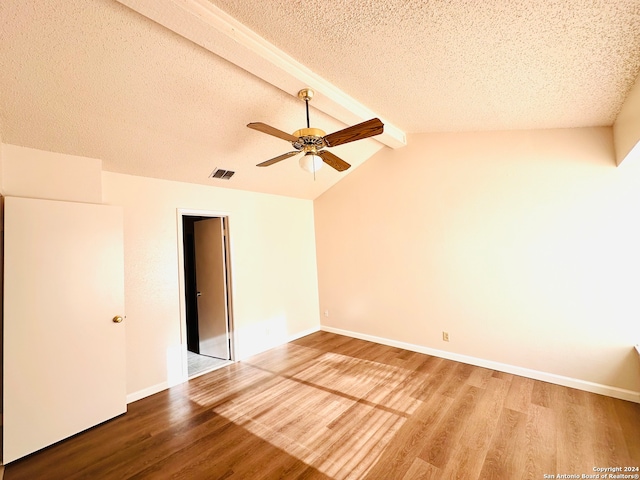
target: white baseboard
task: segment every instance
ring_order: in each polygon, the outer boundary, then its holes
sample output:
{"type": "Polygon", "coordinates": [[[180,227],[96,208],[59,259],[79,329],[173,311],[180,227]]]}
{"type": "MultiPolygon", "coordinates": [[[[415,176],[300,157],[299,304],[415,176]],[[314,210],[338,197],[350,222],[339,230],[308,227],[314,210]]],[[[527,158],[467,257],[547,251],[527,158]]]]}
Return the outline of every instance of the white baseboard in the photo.
{"type": "Polygon", "coordinates": [[[299,339],[309,335],[320,331],[321,330],[321,326],[319,325],[317,326],[298,333],[289,336],[287,340],[282,344],[287,343],[288,343],[299,339]]]}
{"type": "Polygon", "coordinates": [[[168,382],[163,382],[147,388],[128,394],[126,398],[127,404],[129,404],[146,397],[160,392],[169,388],[168,382]]]}
{"type": "Polygon", "coordinates": [[[322,326],[320,330],[363,340],[447,359],[503,372],[560,385],[633,402],[640,403],[640,392],[633,391],[573,378],[501,363],[483,359],[445,351],[408,343],[326,326],[322,326]]]}
{"type": "Polygon", "coordinates": [[[262,348],[256,350],[252,350],[244,354],[240,357],[235,360],[242,361],[254,356],[260,354],[277,347],[296,340],[316,332],[320,331],[321,327],[318,325],[309,329],[289,335],[283,339],[277,339],[272,343],[265,344],[262,348]]]}
{"type": "MultiPolygon", "coordinates": [[[[169,385],[168,382],[163,382],[152,386],[132,393],[127,395],[126,400],[128,404],[160,392],[174,385],[169,385]]],[[[276,347],[296,340],[316,332],[320,331],[321,328],[319,324],[318,326],[290,335],[283,341],[278,343],[277,345],[269,345],[268,347],[261,351],[253,353],[250,356],[269,350],[276,347]]],[[[186,378],[184,382],[189,381],[186,378]]]]}

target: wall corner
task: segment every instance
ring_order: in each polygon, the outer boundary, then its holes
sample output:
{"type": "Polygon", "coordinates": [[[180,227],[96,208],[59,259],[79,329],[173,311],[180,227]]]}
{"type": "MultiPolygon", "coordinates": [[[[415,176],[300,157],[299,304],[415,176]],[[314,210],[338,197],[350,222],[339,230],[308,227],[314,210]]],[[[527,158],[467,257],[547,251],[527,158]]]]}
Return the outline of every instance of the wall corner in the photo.
{"type": "Polygon", "coordinates": [[[619,166],[624,162],[640,162],[640,129],[640,77],[639,75],[634,84],[631,88],[613,125],[614,145],[617,166],[619,166]]]}

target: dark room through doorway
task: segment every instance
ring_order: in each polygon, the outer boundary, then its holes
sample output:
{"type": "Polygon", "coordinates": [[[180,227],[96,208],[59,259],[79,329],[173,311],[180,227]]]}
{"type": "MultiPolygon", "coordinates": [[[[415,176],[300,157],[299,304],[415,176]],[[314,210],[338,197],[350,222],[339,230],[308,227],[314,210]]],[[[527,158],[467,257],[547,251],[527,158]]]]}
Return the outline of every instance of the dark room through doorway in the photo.
{"type": "Polygon", "coordinates": [[[228,233],[228,217],[189,216],[182,215],[185,292],[186,333],[187,341],[188,371],[189,377],[209,371],[230,362],[232,358],[231,340],[229,262],[228,233]]]}

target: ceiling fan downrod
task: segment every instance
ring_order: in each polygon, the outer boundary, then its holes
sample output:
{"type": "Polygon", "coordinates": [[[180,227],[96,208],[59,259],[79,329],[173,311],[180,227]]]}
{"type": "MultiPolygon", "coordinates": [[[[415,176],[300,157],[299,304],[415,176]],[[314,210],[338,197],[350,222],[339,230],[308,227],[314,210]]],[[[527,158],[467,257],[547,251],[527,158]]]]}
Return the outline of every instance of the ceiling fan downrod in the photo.
{"type": "Polygon", "coordinates": [[[309,105],[309,101],[313,98],[314,92],[312,89],[303,89],[298,92],[298,97],[303,100],[305,101],[306,108],[306,112],[307,128],[310,128],[309,105]]]}

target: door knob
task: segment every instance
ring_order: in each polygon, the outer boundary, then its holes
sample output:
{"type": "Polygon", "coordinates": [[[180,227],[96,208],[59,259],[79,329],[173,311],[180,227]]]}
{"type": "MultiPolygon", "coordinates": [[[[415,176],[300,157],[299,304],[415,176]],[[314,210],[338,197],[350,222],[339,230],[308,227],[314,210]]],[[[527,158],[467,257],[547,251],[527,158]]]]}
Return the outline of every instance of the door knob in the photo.
{"type": "Polygon", "coordinates": [[[197,292],[196,296],[198,297],[202,296],[201,292],[197,292]]]}
{"type": "Polygon", "coordinates": [[[113,317],[112,321],[115,323],[121,323],[123,321],[123,317],[118,315],[118,316],[113,317]]]}

